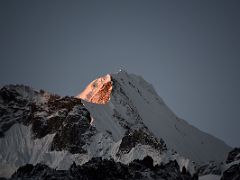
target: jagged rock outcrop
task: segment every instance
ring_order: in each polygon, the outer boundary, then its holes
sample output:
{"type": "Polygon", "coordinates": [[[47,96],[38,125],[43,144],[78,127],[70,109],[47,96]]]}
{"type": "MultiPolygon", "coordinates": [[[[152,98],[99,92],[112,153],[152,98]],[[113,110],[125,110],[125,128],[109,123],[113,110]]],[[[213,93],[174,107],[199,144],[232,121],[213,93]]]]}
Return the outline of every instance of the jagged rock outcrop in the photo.
{"type": "Polygon", "coordinates": [[[33,90],[29,87],[21,85],[8,85],[10,86],[5,86],[0,89],[0,137],[3,137],[5,132],[14,124],[17,123],[24,123],[29,120],[31,112],[31,105],[35,99],[37,99],[39,93],[33,90]],[[26,93],[21,93],[24,91],[26,93]]]}
{"type": "Polygon", "coordinates": [[[228,169],[224,171],[222,176],[221,179],[222,180],[240,180],[240,163],[232,165],[228,168],[228,169]]]}
{"type": "Polygon", "coordinates": [[[228,167],[223,173],[222,178],[221,176],[221,180],[240,180],[240,148],[234,148],[233,150],[229,152],[226,162],[226,167],[228,167]]]}
{"type": "Polygon", "coordinates": [[[94,132],[92,128],[90,133],[86,134],[90,129],[90,125],[91,119],[90,114],[86,108],[85,108],[80,99],[72,97],[62,97],[45,92],[42,90],[39,92],[32,89],[30,87],[18,85],[12,85],[8,86],[4,86],[0,91],[0,98],[1,104],[0,109],[1,115],[0,128],[1,126],[0,134],[4,137],[4,132],[8,130],[10,127],[16,123],[21,123],[27,126],[31,125],[34,138],[42,138],[49,134],[55,134],[52,143],[51,150],[55,150],[59,151],[63,150],[67,150],[72,153],[83,153],[87,152],[81,147],[85,145],[86,136],[90,136],[94,132]]]}
{"type": "Polygon", "coordinates": [[[203,165],[197,169],[197,173],[201,176],[210,174],[215,175],[221,175],[222,171],[222,169],[223,163],[219,163],[212,161],[210,162],[209,162],[204,165],[203,165]]]}
{"type": "Polygon", "coordinates": [[[82,148],[86,143],[86,140],[91,138],[90,137],[95,134],[94,128],[91,128],[90,120],[91,120],[89,112],[84,107],[80,105],[76,105],[73,110],[72,112],[68,113],[67,117],[66,117],[63,122],[61,127],[57,130],[56,134],[53,139],[52,143],[51,150],[56,150],[60,151],[63,150],[67,150],[71,153],[73,154],[80,153],[84,153],[88,152],[86,150],[82,148]]]}
{"type": "Polygon", "coordinates": [[[240,148],[234,148],[233,150],[229,152],[226,162],[228,164],[238,160],[240,160],[240,148]]]}
{"type": "Polygon", "coordinates": [[[155,138],[143,130],[141,129],[137,130],[132,131],[134,132],[126,132],[126,135],[123,137],[118,151],[122,153],[126,153],[130,152],[130,150],[138,144],[146,145],[150,145],[151,146],[155,149],[161,152],[167,150],[166,145],[162,139],[158,140],[160,139],[155,138]]]}

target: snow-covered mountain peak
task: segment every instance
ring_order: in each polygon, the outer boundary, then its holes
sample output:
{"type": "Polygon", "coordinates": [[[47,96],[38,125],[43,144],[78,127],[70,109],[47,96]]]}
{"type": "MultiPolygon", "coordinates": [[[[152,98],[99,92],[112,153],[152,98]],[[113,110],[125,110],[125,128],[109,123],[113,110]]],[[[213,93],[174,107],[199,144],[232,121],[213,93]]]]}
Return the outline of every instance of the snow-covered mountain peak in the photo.
{"type": "Polygon", "coordinates": [[[132,74],[129,74],[125,71],[121,71],[104,76],[92,82],[78,97],[82,98],[85,100],[84,104],[90,112],[91,115],[94,120],[94,124],[98,130],[103,131],[111,132],[114,140],[116,141],[122,138],[129,131],[144,129],[152,134],[159,139],[163,139],[169,149],[176,150],[179,154],[196,162],[205,162],[213,160],[219,162],[224,160],[227,153],[230,149],[224,142],[218,139],[213,136],[203,132],[187,123],[186,121],[177,117],[157,94],[152,85],[147,82],[140,76],[132,74]],[[93,87],[94,83],[98,85],[94,88],[88,88],[93,87]],[[105,96],[103,92],[107,92],[105,96]],[[92,102],[98,103],[96,104],[90,102],[92,102]]]}
{"type": "Polygon", "coordinates": [[[155,164],[165,164],[175,159],[181,168],[185,166],[190,172],[194,172],[196,165],[204,164],[211,160],[218,162],[224,161],[225,157],[230,149],[225,143],[218,139],[197,129],[175,115],[167,106],[155,91],[152,85],[147,82],[141,77],[133,74],[129,74],[125,71],[119,71],[119,72],[100,77],[90,83],[82,93],[77,97],[62,97],[55,94],[48,93],[43,90],[37,91],[29,87],[20,85],[15,85],[5,86],[0,89],[0,147],[5,147],[0,149],[0,176],[9,177],[18,167],[28,163],[35,164],[40,162],[46,164],[52,168],[63,169],[68,169],[73,161],[77,164],[83,164],[96,157],[107,159],[111,158],[115,161],[127,164],[136,159],[142,159],[147,156],[151,156],[155,164]]]}
{"type": "MultiPolygon", "coordinates": [[[[126,82],[128,84],[127,85],[132,87],[136,85],[147,90],[150,94],[155,96],[160,100],[152,85],[145,81],[141,76],[133,74],[129,74],[124,70],[120,69],[118,72],[105,75],[98,78],[94,80],[78,95],[76,97],[84,100],[88,102],[99,104],[104,104],[108,103],[111,97],[112,89],[115,88],[113,82],[113,81],[117,81],[121,83],[119,84],[124,86],[126,82]]],[[[162,99],[161,102],[163,103],[162,99]]]]}

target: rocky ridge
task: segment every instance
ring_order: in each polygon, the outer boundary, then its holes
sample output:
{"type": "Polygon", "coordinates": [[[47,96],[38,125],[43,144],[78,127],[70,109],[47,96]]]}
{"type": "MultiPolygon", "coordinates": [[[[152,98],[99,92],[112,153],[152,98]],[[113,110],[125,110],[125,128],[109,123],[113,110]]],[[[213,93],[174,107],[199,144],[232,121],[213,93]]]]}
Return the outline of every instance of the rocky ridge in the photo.
{"type": "Polygon", "coordinates": [[[81,166],[79,166],[73,163],[68,170],[61,170],[63,171],[52,169],[47,166],[42,164],[38,164],[34,166],[29,164],[19,168],[12,176],[10,179],[15,180],[20,178],[27,179],[37,179],[41,180],[46,179],[61,179],[72,180],[76,179],[93,180],[99,179],[100,180],[116,180],[114,179],[128,180],[139,179],[152,180],[156,179],[161,180],[197,180],[197,175],[191,176],[190,173],[183,169],[181,173],[177,161],[171,161],[164,165],[153,165],[153,161],[151,157],[147,156],[142,160],[135,160],[128,165],[125,165],[121,163],[116,163],[113,159],[105,160],[101,158],[93,158],[88,162],[81,166]]]}

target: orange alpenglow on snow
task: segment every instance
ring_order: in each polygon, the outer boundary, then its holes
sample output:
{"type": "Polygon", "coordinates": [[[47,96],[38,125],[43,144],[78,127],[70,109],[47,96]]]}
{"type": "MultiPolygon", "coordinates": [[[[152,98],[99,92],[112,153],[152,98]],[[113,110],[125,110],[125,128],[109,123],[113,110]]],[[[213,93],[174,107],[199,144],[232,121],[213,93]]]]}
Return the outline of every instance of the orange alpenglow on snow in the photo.
{"type": "Polygon", "coordinates": [[[80,98],[86,101],[98,104],[106,104],[110,99],[110,97],[112,89],[112,84],[111,77],[108,73],[107,75],[99,78],[93,81],[86,87],[84,91],[77,96],[77,98],[80,98]]]}

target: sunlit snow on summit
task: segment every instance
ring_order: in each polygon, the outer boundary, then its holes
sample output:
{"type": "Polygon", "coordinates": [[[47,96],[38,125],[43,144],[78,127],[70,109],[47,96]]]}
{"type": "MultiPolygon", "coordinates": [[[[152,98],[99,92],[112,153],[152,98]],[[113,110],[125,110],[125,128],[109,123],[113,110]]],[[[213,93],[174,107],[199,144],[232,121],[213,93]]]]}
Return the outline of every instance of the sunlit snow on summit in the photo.
{"type": "Polygon", "coordinates": [[[84,91],[77,96],[79,98],[86,100],[86,101],[98,104],[105,104],[110,100],[110,96],[112,91],[112,86],[111,77],[108,73],[107,75],[99,78],[93,81],[86,87],[84,91]]]}

